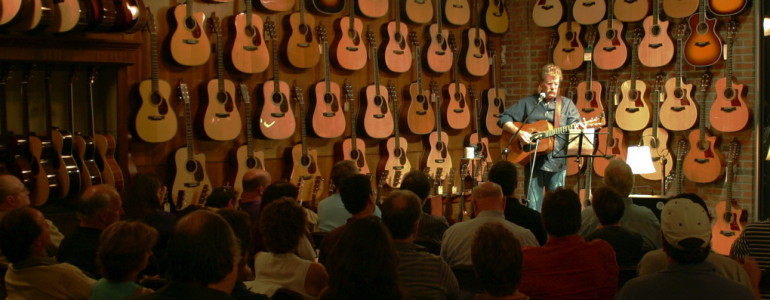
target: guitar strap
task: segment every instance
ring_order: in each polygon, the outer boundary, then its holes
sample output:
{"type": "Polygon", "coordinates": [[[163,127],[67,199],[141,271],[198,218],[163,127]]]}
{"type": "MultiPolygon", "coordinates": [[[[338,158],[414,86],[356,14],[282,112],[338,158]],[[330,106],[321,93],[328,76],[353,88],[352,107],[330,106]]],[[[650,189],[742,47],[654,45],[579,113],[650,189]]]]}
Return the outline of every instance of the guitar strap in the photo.
{"type": "Polygon", "coordinates": [[[562,97],[558,95],[554,101],[556,101],[555,104],[554,122],[554,126],[555,128],[561,126],[560,122],[561,116],[561,111],[562,97]]]}

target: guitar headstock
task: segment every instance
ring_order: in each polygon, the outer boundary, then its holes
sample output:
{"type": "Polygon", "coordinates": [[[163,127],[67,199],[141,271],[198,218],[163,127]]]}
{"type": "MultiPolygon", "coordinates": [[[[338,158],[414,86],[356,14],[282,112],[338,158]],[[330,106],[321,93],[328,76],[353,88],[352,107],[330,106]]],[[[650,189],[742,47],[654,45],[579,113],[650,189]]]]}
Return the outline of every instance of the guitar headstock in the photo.
{"type": "Polygon", "coordinates": [[[375,47],[377,46],[376,43],[374,32],[368,29],[367,30],[366,35],[367,41],[370,47],[375,47]]]}
{"type": "MultiPolygon", "coordinates": [[[[597,40],[597,35],[595,27],[591,26],[589,26],[585,36],[585,48],[588,49],[593,49],[593,46],[596,44],[597,40]]],[[[555,43],[554,46],[548,48],[550,49],[554,47],[555,47],[555,43]]],[[[556,33],[556,37],[558,38],[558,33],[556,33]]],[[[552,38],[553,40],[553,35],[552,38]]]]}
{"type": "Polygon", "coordinates": [[[665,74],[663,71],[661,71],[656,74],[655,88],[659,93],[662,92],[662,88],[663,88],[666,75],[665,74]]]}
{"type": "Polygon", "coordinates": [[[396,86],[390,81],[389,80],[387,84],[389,95],[394,104],[398,101],[397,91],[396,90],[396,86]]]}
{"type": "Polygon", "coordinates": [[[300,107],[299,109],[304,109],[304,98],[303,91],[302,87],[296,84],[296,80],[293,85],[293,89],[294,91],[295,97],[300,107]]]}
{"type": "Polygon", "coordinates": [[[264,22],[265,40],[267,41],[276,42],[278,38],[275,26],[275,24],[270,17],[267,17],[265,23],[264,22]]]}
{"type": "Polygon", "coordinates": [[[457,53],[457,45],[454,33],[452,32],[450,32],[448,37],[448,41],[450,48],[453,52],[453,53],[457,53]]]}
{"type": "Polygon", "coordinates": [[[148,29],[149,33],[153,35],[157,33],[157,26],[154,19],[151,8],[148,6],[146,7],[147,19],[146,28],[148,29]]]}
{"type": "Polygon", "coordinates": [[[387,178],[389,175],[389,170],[383,170],[380,175],[378,180],[377,187],[381,189],[384,185],[387,180],[387,178]]]}
{"type": "Polygon", "coordinates": [[[323,43],[327,43],[328,41],[328,34],[326,28],[323,24],[324,23],[319,23],[316,28],[317,30],[317,35],[319,38],[319,42],[323,43]]]}
{"type": "Polygon", "coordinates": [[[687,153],[688,151],[688,143],[686,139],[680,139],[678,143],[677,150],[677,161],[682,161],[687,153]]]}
{"type": "Polygon", "coordinates": [[[219,35],[221,31],[221,25],[219,17],[217,16],[215,12],[212,12],[212,13],[210,17],[210,24],[212,32],[216,35],[219,35]]]}
{"type": "Polygon", "coordinates": [[[245,84],[241,83],[239,86],[239,91],[244,103],[249,104],[250,104],[250,95],[248,86],[245,84]]]}
{"type": "Polygon", "coordinates": [[[674,31],[673,36],[674,34],[675,39],[679,41],[683,40],[686,35],[688,30],[686,22],[681,22],[674,31]]]}
{"type": "Polygon", "coordinates": [[[640,43],[643,37],[643,29],[642,27],[638,27],[633,30],[633,42],[634,46],[639,46],[640,43]]]}
{"type": "Polygon", "coordinates": [[[419,43],[417,35],[418,34],[414,31],[410,31],[408,35],[410,43],[411,43],[413,47],[419,47],[419,43]]]}
{"type": "Polygon", "coordinates": [[[438,91],[437,83],[433,80],[432,79],[430,85],[431,89],[431,93],[435,100],[436,101],[440,101],[440,94],[438,91]]]}
{"type": "Polygon", "coordinates": [[[734,19],[729,21],[727,26],[728,28],[727,37],[728,43],[732,43],[734,40],[735,35],[737,31],[739,24],[737,20],[734,19]]]}
{"type": "Polygon", "coordinates": [[[471,100],[471,101],[475,101],[476,99],[474,92],[473,85],[469,84],[468,87],[467,93],[469,96],[471,100]]]}
{"type": "Polygon", "coordinates": [[[190,104],[190,100],[189,91],[187,84],[183,82],[180,79],[180,81],[177,88],[178,88],[178,96],[180,100],[182,100],[185,105],[189,105],[190,104]]]}
{"type": "Polygon", "coordinates": [[[702,92],[705,94],[707,91],[709,86],[710,86],[712,78],[713,77],[711,72],[708,69],[701,77],[701,83],[700,87],[702,92]]]}
{"type": "Polygon", "coordinates": [[[737,138],[733,138],[732,143],[731,141],[729,153],[727,160],[727,164],[728,166],[732,166],[734,164],[738,165],[741,147],[741,146],[737,138]]]}
{"type": "Polygon", "coordinates": [[[349,81],[346,79],[343,85],[344,87],[346,99],[351,102],[351,103],[355,101],[353,90],[353,88],[349,81]]]}

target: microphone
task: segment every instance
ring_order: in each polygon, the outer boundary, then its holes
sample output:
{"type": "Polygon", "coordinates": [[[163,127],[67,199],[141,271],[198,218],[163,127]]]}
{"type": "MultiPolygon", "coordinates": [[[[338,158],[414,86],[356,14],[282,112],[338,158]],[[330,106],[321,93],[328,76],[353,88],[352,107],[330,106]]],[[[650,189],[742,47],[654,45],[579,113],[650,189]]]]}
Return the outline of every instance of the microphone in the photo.
{"type": "Polygon", "coordinates": [[[542,102],[545,98],[546,97],[546,93],[542,92],[540,94],[539,92],[538,99],[538,104],[542,102]]]}

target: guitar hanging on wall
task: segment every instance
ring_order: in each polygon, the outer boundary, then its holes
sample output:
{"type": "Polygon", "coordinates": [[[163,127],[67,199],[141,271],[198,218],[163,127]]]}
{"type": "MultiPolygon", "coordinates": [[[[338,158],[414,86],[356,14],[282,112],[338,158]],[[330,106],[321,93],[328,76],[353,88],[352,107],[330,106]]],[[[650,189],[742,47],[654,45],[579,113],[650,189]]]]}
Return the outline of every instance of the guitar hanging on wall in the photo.
{"type": "Polygon", "coordinates": [[[507,11],[505,5],[505,0],[486,0],[484,24],[491,34],[503,34],[507,32],[509,27],[509,19],[507,11]]]}
{"type": "Polygon", "coordinates": [[[650,180],[660,180],[664,177],[667,177],[671,173],[674,162],[668,147],[669,132],[659,126],[660,114],[660,103],[663,96],[662,90],[663,82],[665,78],[665,74],[661,72],[656,77],[656,81],[651,98],[653,105],[653,114],[652,127],[645,129],[642,133],[643,146],[649,146],[654,167],[656,171],[654,173],[640,174],[643,178],[650,180]]]}
{"type": "Polygon", "coordinates": [[[357,138],[357,129],[356,118],[357,120],[356,108],[357,104],[355,98],[352,85],[346,81],[344,86],[346,97],[346,105],[349,105],[350,114],[349,121],[350,119],[351,137],[342,141],[341,147],[343,160],[351,160],[355,162],[361,174],[369,175],[371,173],[365,158],[366,146],[363,139],[357,138]]]}
{"type": "Polygon", "coordinates": [[[355,17],[355,12],[353,0],[348,0],[349,10],[348,16],[339,19],[335,21],[336,37],[332,45],[332,55],[335,59],[337,64],[343,69],[350,71],[354,71],[362,69],[366,65],[367,57],[367,50],[362,38],[363,26],[361,19],[355,17]]]}
{"type": "Polygon", "coordinates": [[[668,33],[669,21],[663,21],[659,19],[659,0],[654,0],[652,15],[645,18],[643,22],[644,34],[639,50],[639,58],[642,65],[653,68],[667,65],[672,59],[675,51],[672,39],[668,33]]]}
{"type": "Polygon", "coordinates": [[[735,241],[742,233],[748,220],[748,214],[746,210],[742,208],[733,197],[733,183],[739,163],[740,149],[740,145],[735,138],[731,144],[726,168],[725,195],[725,200],[718,203],[715,208],[715,223],[712,229],[712,247],[714,252],[724,255],[729,255],[731,247],[735,241]]]}
{"type": "Polygon", "coordinates": [[[206,135],[213,140],[220,141],[228,141],[237,138],[241,131],[242,121],[236,105],[234,97],[235,93],[235,85],[231,80],[224,78],[224,51],[219,18],[213,13],[210,19],[213,31],[216,37],[217,67],[217,78],[209,81],[206,88],[207,94],[207,103],[202,122],[204,131],[206,135]]]}
{"type": "Polygon", "coordinates": [[[211,52],[209,39],[207,34],[202,25],[205,20],[205,14],[202,12],[193,12],[193,0],[186,0],[184,4],[177,5],[173,10],[176,23],[176,27],[170,39],[170,50],[172,58],[180,65],[189,66],[197,66],[205,64],[208,60],[211,52]]]}
{"type": "Polygon", "coordinates": [[[572,15],[568,13],[567,21],[561,23],[558,27],[559,39],[553,51],[553,63],[560,67],[562,70],[569,71],[579,68],[583,64],[584,47],[580,39],[581,26],[576,22],[572,21],[572,15]]]}
{"type": "Polygon", "coordinates": [[[534,23],[540,27],[551,27],[557,25],[562,18],[564,13],[564,9],[560,0],[535,0],[535,5],[534,5],[532,14],[534,23]]]}
{"type": "Polygon", "coordinates": [[[308,147],[306,141],[306,130],[304,96],[301,87],[294,85],[294,91],[297,102],[301,134],[301,141],[292,147],[291,154],[292,169],[290,175],[290,182],[298,187],[298,199],[309,202],[311,207],[315,207],[320,194],[324,179],[321,175],[317,162],[317,151],[308,147]]]}
{"type": "Polygon", "coordinates": [[[245,11],[236,15],[233,19],[233,29],[236,33],[232,39],[232,46],[230,52],[231,61],[235,69],[243,73],[252,74],[264,72],[267,68],[270,62],[270,56],[265,42],[264,33],[264,27],[262,19],[259,15],[252,13],[252,0],[245,0],[246,6],[245,11]]]}
{"type": "Polygon", "coordinates": [[[683,49],[682,38],[684,34],[685,26],[680,24],[680,29],[677,34],[678,48],[677,72],[676,76],[667,80],[665,85],[666,89],[666,99],[661,107],[660,116],[661,125],[670,130],[675,131],[681,131],[690,129],[696,123],[698,116],[698,108],[695,102],[692,98],[693,88],[692,84],[685,83],[682,64],[683,56],[683,49]]]}
{"type": "Polygon", "coordinates": [[[504,89],[498,88],[499,84],[497,76],[497,57],[495,48],[491,41],[488,47],[492,60],[492,88],[485,90],[482,96],[485,99],[482,110],[482,116],[484,116],[484,126],[487,132],[491,135],[498,136],[502,133],[502,128],[497,124],[504,110],[506,94],[504,89]]]}
{"type": "Polygon", "coordinates": [[[645,97],[647,87],[643,80],[637,80],[638,69],[637,68],[638,54],[637,56],[640,40],[638,29],[634,35],[634,46],[632,50],[632,57],[631,76],[630,80],[623,82],[621,88],[623,99],[618,105],[615,117],[620,128],[627,131],[638,131],[647,127],[650,122],[651,116],[650,107],[649,103],[645,97]]]}
{"type": "Polygon", "coordinates": [[[593,165],[593,170],[599,177],[604,177],[606,168],[611,158],[617,158],[625,161],[627,157],[627,147],[624,138],[624,132],[614,125],[614,110],[616,95],[616,82],[617,78],[614,74],[608,88],[609,94],[607,98],[607,118],[606,122],[607,126],[598,131],[598,144],[594,147],[606,155],[613,156],[609,158],[601,157],[589,158],[589,162],[593,165]]]}
{"type": "MultiPolygon", "coordinates": [[[[382,28],[384,37],[387,37],[387,41],[383,51],[382,57],[386,68],[390,71],[396,73],[402,73],[406,72],[410,69],[412,61],[412,54],[405,36],[409,32],[406,24],[401,22],[399,7],[400,1],[395,1],[395,20],[384,24],[382,28]]],[[[370,59],[375,60],[378,58],[373,56],[370,59]]]]}
{"type": "Polygon", "coordinates": [[[121,169],[115,158],[116,141],[112,135],[105,133],[97,134],[94,117],[94,88],[97,72],[96,68],[92,68],[89,75],[88,91],[91,132],[96,150],[96,163],[99,168],[103,183],[113,185],[121,193],[124,183],[124,177],[121,169]]]}
{"type": "Polygon", "coordinates": [[[461,83],[460,79],[457,50],[454,35],[449,35],[449,44],[454,54],[454,79],[452,83],[447,84],[444,88],[444,94],[448,96],[445,112],[445,119],[450,129],[463,129],[469,126],[471,117],[467,100],[467,89],[465,84],[461,83]]]}
{"type": "MultiPolygon", "coordinates": [[[[428,147],[429,151],[424,155],[424,166],[430,168],[431,172],[430,174],[433,175],[443,170],[452,170],[452,159],[448,147],[449,139],[447,133],[442,131],[441,116],[440,114],[436,114],[436,131],[431,132],[428,139],[428,147]]],[[[431,97],[435,98],[436,111],[439,111],[441,107],[441,96],[435,82],[431,82],[431,97]]],[[[440,177],[439,179],[444,179],[448,177],[440,177]]]]}
{"type": "MultiPolygon", "coordinates": [[[[436,73],[443,73],[448,71],[453,65],[453,50],[449,48],[447,40],[448,38],[448,30],[443,28],[442,23],[442,18],[437,18],[435,23],[426,27],[426,32],[424,35],[428,41],[428,45],[426,48],[425,56],[428,69],[436,73]]],[[[441,15],[440,11],[441,5],[436,5],[436,14],[440,16],[441,15]]],[[[448,0],[446,3],[447,7],[450,2],[463,1],[465,0],[448,0]]]]}
{"type": "Polygon", "coordinates": [[[58,171],[57,176],[60,189],[60,198],[71,202],[75,201],[80,191],[81,181],[81,174],[74,156],[73,141],[73,134],[69,131],[53,126],[52,115],[53,110],[52,105],[52,99],[53,91],[52,84],[53,82],[50,68],[46,75],[46,110],[48,111],[46,120],[47,128],[50,128],[50,137],[56,157],[54,161],[54,166],[58,171]]]}
{"type": "Polygon", "coordinates": [[[184,104],[184,110],[186,129],[186,145],[175,151],[174,160],[176,169],[171,192],[172,201],[177,209],[181,210],[190,205],[196,205],[201,204],[204,191],[212,188],[211,183],[206,171],[206,157],[204,153],[195,153],[194,144],[192,120],[190,99],[188,87],[185,83],[180,82],[177,88],[178,97],[184,104]]]}
{"type": "MultiPolygon", "coordinates": [[[[599,69],[606,70],[614,70],[619,68],[624,65],[628,58],[628,50],[625,42],[623,39],[623,23],[614,18],[613,2],[611,0],[608,10],[608,19],[601,22],[598,26],[598,30],[600,34],[600,38],[596,45],[594,52],[594,62],[599,69]]],[[[638,33],[633,34],[638,36],[638,33]]]]}
{"type": "Polygon", "coordinates": [[[407,96],[411,100],[408,108],[406,112],[406,122],[409,129],[412,133],[419,135],[423,135],[431,133],[435,127],[435,122],[436,114],[429,102],[430,92],[423,87],[422,75],[420,57],[420,47],[417,41],[416,33],[410,32],[409,38],[412,43],[414,48],[415,66],[417,80],[406,87],[407,96]]]}
{"type": "MultiPolygon", "coordinates": [[[[361,14],[367,17],[375,19],[379,18],[386,15],[389,9],[389,1],[375,0],[356,0],[358,3],[358,9],[361,14]]],[[[396,13],[400,13],[400,9],[395,9],[396,13]]]]}
{"type": "MultiPolygon", "coordinates": [[[[408,144],[406,139],[400,136],[399,125],[399,117],[393,118],[394,136],[389,138],[384,144],[386,158],[380,160],[378,167],[378,174],[385,174],[385,184],[392,188],[399,188],[403,176],[411,171],[411,164],[407,157],[407,152],[408,144]]],[[[398,97],[395,85],[389,81],[388,86],[388,90],[393,106],[392,111],[399,111],[398,97]]]]}
{"type": "Polygon", "coordinates": [[[636,22],[640,21],[646,17],[650,10],[650,0],[609,0],[614,2],[614,12],[617,17],[619,21],[630,23],[636,22]]]}
{"type": "Polygon", "coordinates": [[[700,12],[689,17],[689,35],[684,46],[685,60],[691,65],[695,67],[706,67],[716,64],[722,56],[723,44],[721,39],[716,30],[718,24],[718,20],[714,18],[708,18],[706,14],[705,3],[706,0],[701,0],[700,8],[700,12]]]}
{"type": "Polygon", "coordinates": [[[367,37],[371,50],[374,82],[365,88],[366,106],[363,117],[363,124],[364,130],[369,137],[381,139],[388,137],[393,133],[394,127],[393,119],[394,117],[385,97],[388,93],[386,87],[380,84],[379,73],[379,60],[375,57],[377,53],[377,48],[373,32],[367,31],[367,37]]]}
{"type": "MultiPolygon", "coordinates": [[[[691,131],[688,136],[690,145],[690,149],[684,161],[684,175],[691,181],[698,183],[709,183],[714,181],[723,175],[725,163],[723,155],[717,145],[718,137],[712,135],[707,131],[706,126],[707,119],[705,113],[705,109],[702,109],[700,113],[699,128],[691,131]]],[[[702,93],[700,103],[701,107],[705,107],[707,91],[711,81],[711,73],[707,71],[702,76],[700,89],[702,93]]]]}
{"type": "Polygon", "coordinates": [[[592,25],[600,22],[607,11],[607,4],[605,0],[576,0],[574,4],[572,9],[574,20],[580,24],[585,25],[592,25]]]}
{"type": "Polygon", "coordinates": [[[280,79],[278,52],[278,40],[275,25],[269,17],[265,25],[267,34],[265,38],[269,37],[272,51],[271,55],[273,62],[273,79],[263,83],[263,106],[261,110],[260,119],[258,120],[261,133],[268,139],[279,140],[288,138],[292,136],[296,129],[296,121],[289,100],[290,90],[288,84],[280,79]]]}
{"type": "MultiPolygon", "coordinates": [[[[485,76],[489,71],[489,61],[487,47],[487,38],[485,30],[480,28],[480,13],[476,15],[474,28],[465,29],[463,36],[463,47],[464,59],[462,63],[465,71],[470,75],[478,77],[485,76]]],[[[475,9],[475,2],[474,0],[474,11],[475,9]]]]}
{"type": "Polygon", "coordinates": [[[312,14],[305,14],[305,1],[299,0],[299,11],[295,12],[288,16],[288,27],[291,33],[288,38],[285,47],[286,61],[292,66],[296,68],[303,69],[311,68],[317,65],[320,59],[320,55],[318,42],[314,36],[314,27],[316,23],[315,18],[312,14]]]}
{"type": "Polygon", "coordinates": [[[314,107],[312,117],[312,129],[317,136],[324,138],[335,138],[341,136],[344,132],[346,127],[345,122],[344,113],[342,113],[342,105],[340,95],[340,88],[338,84],[331,79],[329,53],[329,44],[326,29],[322,23],[317,28],[322,47],[324,65],[324,79],[315,84],[314,93],[314,107]]]}
{"type": "Polygon", "coordinates": [[[750,111],[744,99],[747,89],[745,85],[734,82],[733,75],[733,65],[734,41],[738,26],[737,21],[733,21],[728,22],[727,51],[728,55],[726,60],[727,70],[724,77],[717,80],[715,84],[716,94],[716,98],[713,102],[709,114],[709,119],[713,129],[723,132],[736,132],[742,130],[747,126],[750,119],[750,111]]]}
{"type": "Polygon", "coordinates": [[[240,84],[239,87],[240,94],[243,100],[246,119],[246,130],[244,134],[246,138],[246,144],[242,145],[235,149],[234,154],[230,156],[235,158],[236,171],[232,177],[231,175],[233,188],[239,196],[243,190],[243,177],[246,172],[258,169],[265,170],[264,159],[264,152],[256,150],[254,139],[253,137],[251,112],[252,110],[249,89],[245,84],[240,84]]]}
{"type": "MultiPolygon", "coordinates": [[[[468,0],[448,0],[444,2],[444,9],[445,17],[448,23],[458,26],[462,26],[468,23],[470,19],[471,12],[470,7],[468,0]]],[[[442,15],[440,9],[441,5],[437,4],[437,9],[436,16],[440,16],[436,19],[439,23],[442,15]]]]}

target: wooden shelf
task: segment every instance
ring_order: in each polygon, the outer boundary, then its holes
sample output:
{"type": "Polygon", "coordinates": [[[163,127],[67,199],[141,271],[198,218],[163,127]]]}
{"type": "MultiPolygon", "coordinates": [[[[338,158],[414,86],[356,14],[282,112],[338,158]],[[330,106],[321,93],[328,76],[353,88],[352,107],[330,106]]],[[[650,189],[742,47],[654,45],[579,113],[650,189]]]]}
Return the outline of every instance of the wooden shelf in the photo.
{"type": "Polygon", "coordinates": [[[26,61],[35,62],[74,63],[131,65],[137,63],[137,55],[143,42],[140,35],[134,34],[86,34],[74,36],[32,35],[19,35],[9,34],[0,36],[0,60],[4,60],[22,62],[26,61]]]}

